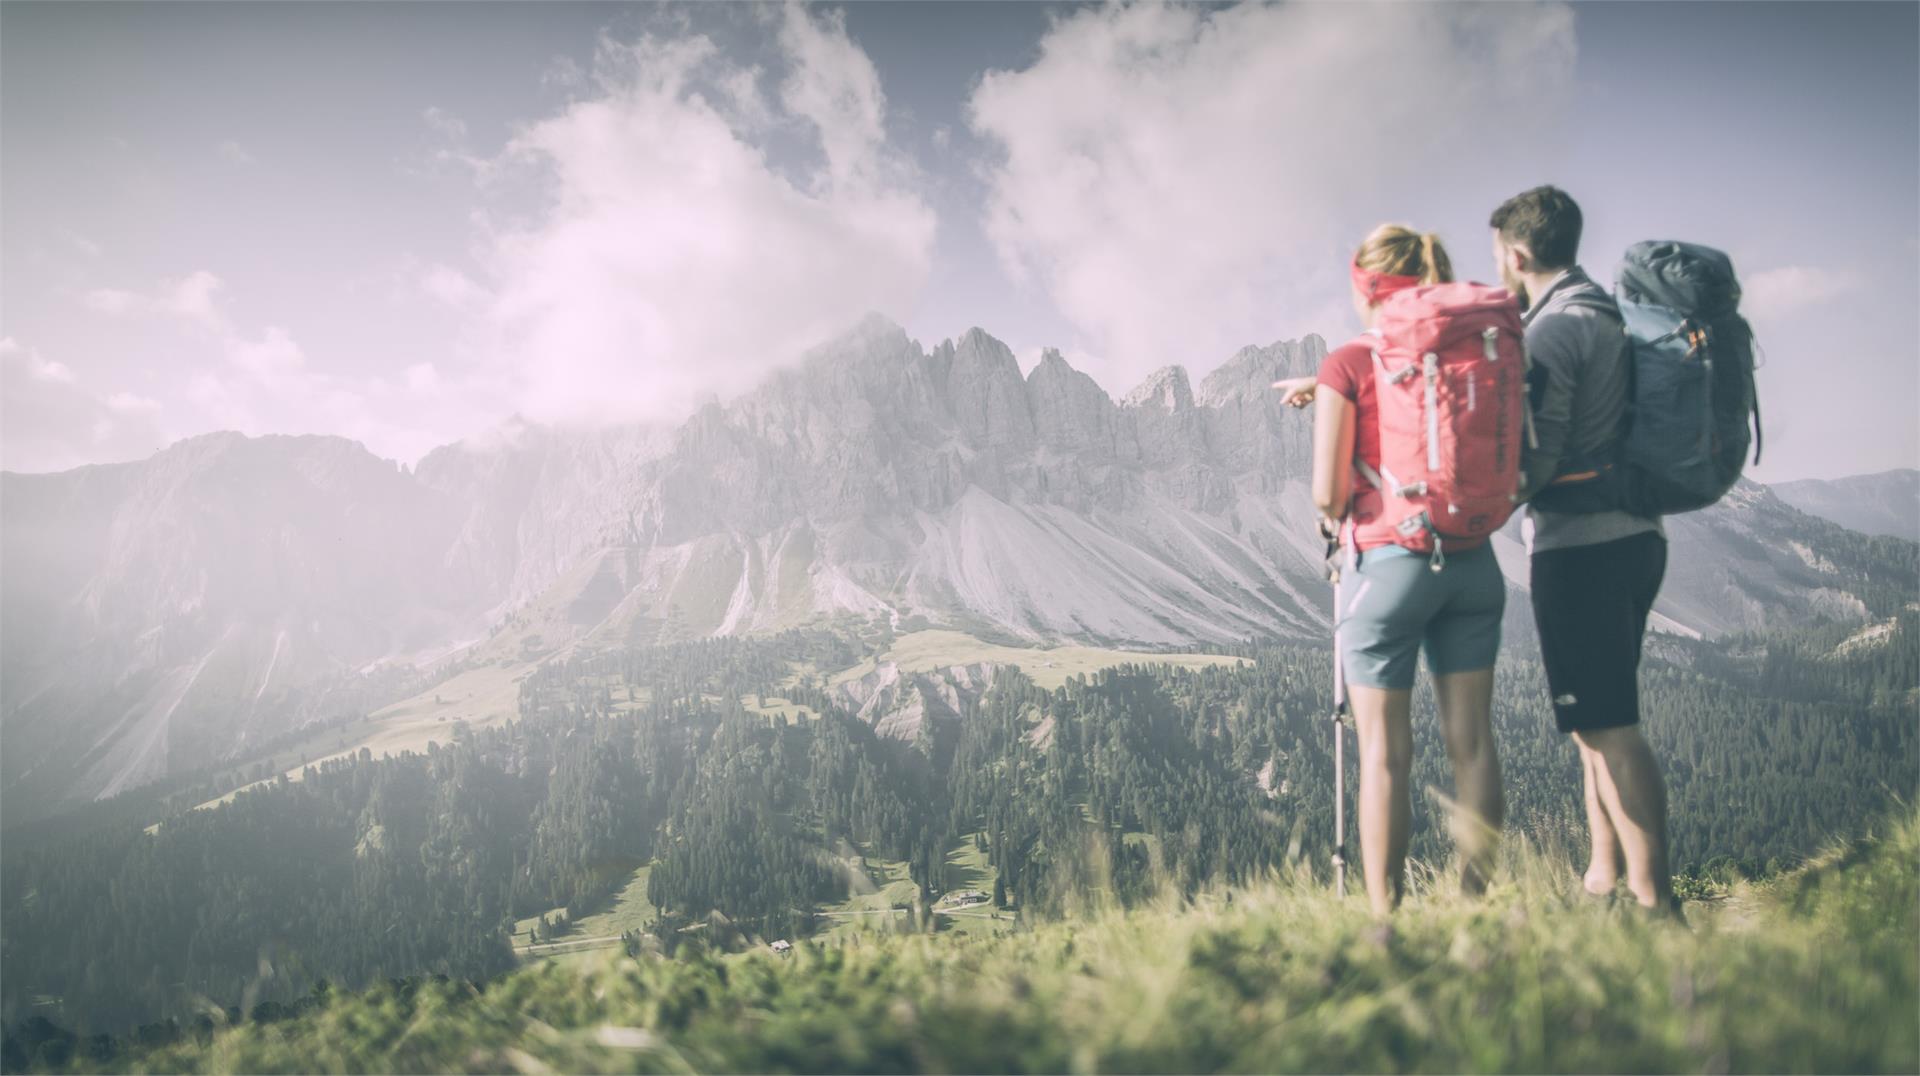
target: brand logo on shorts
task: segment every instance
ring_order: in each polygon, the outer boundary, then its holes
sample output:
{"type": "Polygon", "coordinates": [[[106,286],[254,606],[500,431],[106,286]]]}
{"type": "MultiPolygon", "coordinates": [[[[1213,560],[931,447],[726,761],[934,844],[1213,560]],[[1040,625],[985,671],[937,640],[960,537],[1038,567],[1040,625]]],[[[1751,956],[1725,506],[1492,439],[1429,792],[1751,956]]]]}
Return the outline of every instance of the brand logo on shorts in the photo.
{"type": "Polygon", "coordinates": [[[1555,705],[1562,706],[1572,706],[1577,703],[1577,699],[1575,695],[1569,693],[1560,695],[1554,698],[1555,705]]]}

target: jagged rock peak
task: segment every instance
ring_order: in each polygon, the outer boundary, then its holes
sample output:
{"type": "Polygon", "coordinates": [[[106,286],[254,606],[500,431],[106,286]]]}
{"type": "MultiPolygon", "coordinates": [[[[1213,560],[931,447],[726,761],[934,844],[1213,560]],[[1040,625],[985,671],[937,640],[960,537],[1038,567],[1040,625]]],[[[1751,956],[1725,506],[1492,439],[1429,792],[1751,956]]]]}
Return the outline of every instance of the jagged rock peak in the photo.
{"type": "Polygon", "coordinates": [[[909,340],[908,335],[902,326],[887,316],[878,312],[869,312],[849,330],[841,335],[841,340],[894,347],[905,345],[909,340]]]}
{"type": "Polygon", "coordinates": [[[233,430],[220,430],[190,436],[173,442],[151,457],[163,466],[196,468],[228,457],[256,461],[276,460],[285,461],[304,468],[329,467],[340,465],[359,466],[371,461],[389,469],[399,469],[397,461],[375,455],[360,441],[339,434],[301,434],[267,433],[252,435],[233,430]]]}
{"type": "Polygon", "coordinates": [[[996,356],[1004,355],[1010,362],[1013,358],[1012,350],[1006,344],[978,326],[968,328],[953,344],[955,350],[965,351],[970,349],[984,354],[996,356]]]}
{"type": "Polygon", "coordinates": [[[1273,381],[1285,378],[1314,375],[1328,351],[1325,342],[1318,334],[1309,334],[1296,341],[1277,341],[1264,347],[1252,345],[1244,346],[1231,358],[1207,375],[1202,381],[1198,395],[1199,402],[1205,406],[1219,406],[1227,401],[1261,393],[1269,389],[1273,381]]]}
{"type": "Polygon", "coordinates": [[[1026,379],[1030,391],[1040,390],[1049,391],[1059,385],[1060,390],[1080,395],[1091,393],[1105,399],[1108,395],[1091,376],[1074,368],[1066,358],[1056,348],[1045,348],[1040,360],[1028,374],[1026,379]]]}
{"type": "Polygon", "coordinates": [[[1191,408],[1194,404],[1194,398],[1186,369],[1179,365],[1170,365],[1156,370],[1125,396],[1121,402],[1123,406],[1132,407],[1153,406],[1170,412],[1191,408]]]}
{"type": "Polygon", "coordinates": [[[932,356],[934,366],[944,377],[946,399],[959,425],[972,443],[1001,446],[1030,443],[1033,426],[1026,399],[1025,385],[1016,360],[1008,346],[978,327],[970,328],[956,342],[944,341],[932,356]]]}
{"type": "Polygon", "coordinates": [[[1026,391],[1037,435],[1043,442],[1064,449],[1096,448],[1103,455],[1113,450],[1111,418],[1115,405],[1102,387],[1090,376],[1073,368],[1057,350],[1048,348],[1026,379],[1026,391]]]}
{"type": "Polygon", "coordinates": [[[1074,372],[1072,366],[1064,357],[1058,349],[1049,347],[1043,349],[1042,357],[1028,376],[1030,380],[1043,369],[1047,369],[1050,377],[1058,373],[1067,373],[1074,372]]]}
{"type": "Polygon", "coordinates": [[[805,368],[822,363],[838,363],[872,358],[897,359],[902,356],[917,353],[917,347],[908,336],[904,328],[886,316],[877,312],[870,312],[848,329],[802,353],[800,365],[805,368]]]}

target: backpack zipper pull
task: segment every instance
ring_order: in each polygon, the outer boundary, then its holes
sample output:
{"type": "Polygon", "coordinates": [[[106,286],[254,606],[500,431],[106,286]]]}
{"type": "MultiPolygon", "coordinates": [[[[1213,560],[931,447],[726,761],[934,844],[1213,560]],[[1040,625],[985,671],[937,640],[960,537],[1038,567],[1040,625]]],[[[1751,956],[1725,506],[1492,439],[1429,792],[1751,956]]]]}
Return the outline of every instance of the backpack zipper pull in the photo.
{"type": "Polygon", "coordinates": [[[1490,363],[1498,360],[1497,344],[1498,326],[1489,326],[1482,333],[1485,359],[1490,363]]]}
{"type": "Polygon", "coordinates": [[[1430,472],[1438,472],[1441,468],[1437,401],[1438,355],[1428,351],[1423,357],[1423,366],[1425,377],[1425,407],[1427,431],[1428,465],[1430,472]]]}

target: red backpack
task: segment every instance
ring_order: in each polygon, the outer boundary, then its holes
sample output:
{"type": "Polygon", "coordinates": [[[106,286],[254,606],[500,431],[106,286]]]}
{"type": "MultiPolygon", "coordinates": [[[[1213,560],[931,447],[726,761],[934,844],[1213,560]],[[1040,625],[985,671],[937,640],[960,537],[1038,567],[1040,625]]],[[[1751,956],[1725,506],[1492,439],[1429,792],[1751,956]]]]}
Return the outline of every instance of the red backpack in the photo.
{"type": "Polygon", "coordinates": [[[1526,357],[1517,298],[1502,288],[1463,282],[1413,287],[1390,295],[1376,311],[1373,354],[1381,462],[1378,472],[1356,458],[1361,480],[1378,489],[1377,511],[1353,514],[1348,539],[1379,538],[1431,556],[1432,569],[1442,569],[1446,539],[1485,538],[1501,527],[1514,511],[1519,482],[1522,431],[1532,429],[1526,403],[1526,357]]]}

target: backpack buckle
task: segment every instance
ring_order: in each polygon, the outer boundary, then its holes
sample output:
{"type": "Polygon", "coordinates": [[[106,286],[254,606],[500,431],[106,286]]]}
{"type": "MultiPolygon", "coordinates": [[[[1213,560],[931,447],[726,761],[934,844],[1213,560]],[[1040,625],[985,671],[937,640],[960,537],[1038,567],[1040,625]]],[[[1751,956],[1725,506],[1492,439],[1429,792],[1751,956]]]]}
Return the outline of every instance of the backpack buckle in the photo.
{"type": "Polygon", "coordinates": [[[1692,357],[1706,348],[1708,343],[1708,330],[1703,327],[1695,327],[1689,324],[1684,327],[1689,348],[1688,357],[1692,357]]]}

